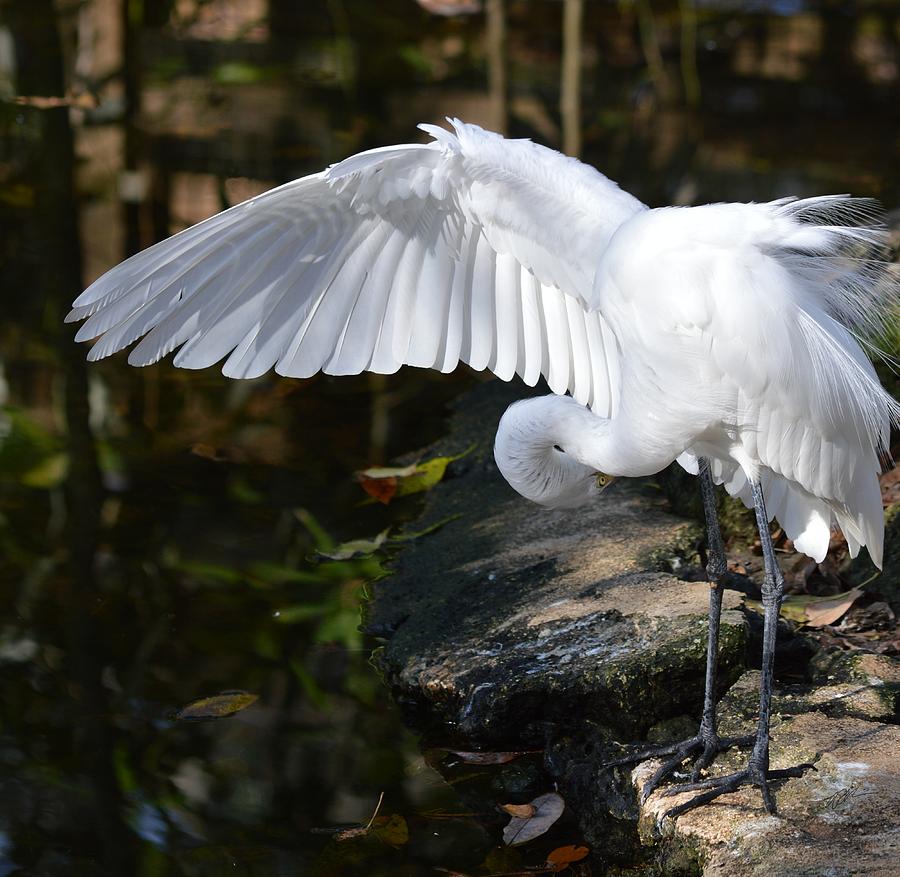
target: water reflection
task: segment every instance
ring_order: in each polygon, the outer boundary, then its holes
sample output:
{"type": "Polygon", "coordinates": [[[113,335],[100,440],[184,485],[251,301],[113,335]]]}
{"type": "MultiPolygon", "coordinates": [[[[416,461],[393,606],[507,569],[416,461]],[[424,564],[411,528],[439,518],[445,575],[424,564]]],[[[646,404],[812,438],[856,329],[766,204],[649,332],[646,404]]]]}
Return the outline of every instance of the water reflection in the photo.
{"type": "Polygon", "coordinates": [[[855,8],[801,3],[542,3],[487,0],[482,15],[435,16],[411,2],[238,0],[91,0],[76,6],[35,0],[9,6],[0,33],[0,195],[4,281],[0,439],[0,485],[2,726],[0,733],[0,874],[425,874],[435,866],[495,874],[542,861],[540,854],[498,853],[497,816],[476,820],[419,756],[416,741],[400,725],[366,659],[371,645],[357,630],[360,595],[381,566],[373,559],[313,566],[305,558],[328,540],[370,536],[415,510],[415,500],[365,507],[350,472],[422,445],[440,432],[445,401],[474,378],[449,379],[410,369],[398,376],[228,383],[215,371],[181,373],[167,364],[135,372],[118,359],[87,368],[60,317],[82,286],[125,255],[236,201],[366,147],[410,139],[416,122],[449,114],[577,151],[649,203],[765,198],[832,191],[878,196],[891,207],[900,200],[895,163],[898,9],[888,2],[855,8]],[[226,719],[188,724],[172,718],[189,701],[232,689],[258,694],[258,702],[226,719]],[[383,817],[401,816],[409,834],[340,841],[312,829],[367,823],[383,791],[383,817]]]}

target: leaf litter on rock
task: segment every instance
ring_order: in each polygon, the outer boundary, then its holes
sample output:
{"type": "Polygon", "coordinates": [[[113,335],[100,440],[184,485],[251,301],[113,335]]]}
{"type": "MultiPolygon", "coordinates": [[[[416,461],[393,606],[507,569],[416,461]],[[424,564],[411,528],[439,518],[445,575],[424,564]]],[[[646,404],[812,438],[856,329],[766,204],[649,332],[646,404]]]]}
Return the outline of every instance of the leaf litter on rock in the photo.
{"type": "Polygon", "coordinates": [[[429,490],[442,480],[449,464],[469,454],[474,449],[474,444],[457,455],[437,457],[423,462],[417,462],[404,467],[372,467],[356,473],[356,478],[365,492],[376,501],[387,504],[395,497],[402,496],[429,490]]]}

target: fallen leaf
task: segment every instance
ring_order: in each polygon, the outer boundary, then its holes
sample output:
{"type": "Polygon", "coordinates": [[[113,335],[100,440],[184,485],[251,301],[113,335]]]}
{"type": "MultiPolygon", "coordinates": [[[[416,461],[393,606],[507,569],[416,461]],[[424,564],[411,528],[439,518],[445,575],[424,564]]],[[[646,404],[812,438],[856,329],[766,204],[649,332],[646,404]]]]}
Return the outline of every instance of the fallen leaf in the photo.
{"type": "Polygon", "coordinates": [[[368,478],[377,480],[388,478],[406,478],[416,473],[419,465],[417,462],[404,467],[372,467],[356,473],[357,476],[364,476],[368,478]]]}
{"type": "Polygon", "coordinates": [[[468,751],[446,750],[460,758],[465,763],[479,765],[496,765],[508,763],[523,755],[530,754],[538,750],[511,751],[505,752],[474,752],[468,751]]]}
{"type": "Polygon", "coordinates": [[[344,841],[367,835],[370,829],[370,826],[360,826],[358,827],[340,830],[334,833],[334,838],[338,841],[344,841]]]}
{"type": "Polygon", "coordinates": [[[335,832],[333,836],[339,842],[350,840],[371,835],[390,846],[397,847],[405,845],[409,839],[409,831],[405,818],[397,813],[389,817],[376,817],[368,825],[345,829],[335,832]]]}
{"type": "Polygon", "coordinates": [[[227,691],[219,694],[197,700],[190,703],[176,713],[175,718],[179,720],[194,721],[221,718],[228,716],[247,708],[258,700],[258,695],[252,694],[242,691],[227,691]]]}
{"type": "Polygon", "coordinates": [[[391,543],[399,542],[412,541],[431,534],[445,525],[462,517],[462,513],[456,513],[440,520],[420,530],[412,530],[405,528],[402,533],[391,537],[391,543]]]}
{"type": "Polygon", "coordinates": [[[535,813],[535,807],[531,804],[505,804],[500,807],[509,815],[524,819],[530,819],[535,813]]]}
{"type": "Polygon", "coordinates": [[[840,594],[823,597],[817,597],[806,595],[787,595],[782,603],[781,616],[797,623],[811,627],[821,627],[831,624],[839,619],[864,592],[859,588],[855,588],[840,594]]]}
{"type": "Polygon", "coordinates": [[[387,505],[397,492],[398,481],[396,477],[390,476],[375,478],[367,476],[363,473],[359,473],[356,478],[365,492],[374,499],[380,503],[387,505]]]}
{"type": "Polygon", "coordinates": [[[356,473],[356,477],[363,489],[377,501],[387,504],[396,496],[402,496],[424,491],[430,489],[442,480],[448,465],[471,452],[473,445],[458,455],[439,457],[426,461],[399,468],[391,467],[374,467],[356,473]]]}
{"type": "Polygon", "coordinates": [[[536,812],[529,818],[525,819],[513,816],[503,831],[503,842],[509,846],[516,846],[526,843],[543,834],[559,819],[565,808],[565,803],[562,797],[556,793],[548,793],[535,798],[530,802],[536,812]]]}
{"type": "Polygon", "coordinates": [[[587,857],[590,851],[588,847],[575,845],[567,845],[553,850],[547,857],[547,864],[553,866],[554,871],[561,871],[568,867],[569,864],[579,861],[587,857]]]}
{"type": "Polygon", "coordinates": [[[216,462],[224,462],[228,459],[226,455],[213,445],[198,442],[191,445],[190,452],[194,455],[216,462]]]}
{"type": "MultiPolygon", "coordinates": [[[[864,592],[859,588],[854,588],[849,591],[831,596],[819,597],[802,594],[789,594],[784,598],[780,611],[780,616],[801,625],[817,628],[831,624],[842,616],[864,592]]],[[[745,606],[761,614],[765,611],[760,601],[746,599],[745,606]]]]}
{"type": "Polygon", "coordinates": [[[370,555],[380,548],[387,538],[390,529],[389,527],[370,539],[357,539],[342,543],[329,550],[316,550],[311,557],[315,560],[347,560],[370,555]]]}
{"type": "Polygon", "coordinates": [[[389,817],[383,817],[375,820],[372,829],[373,833],[382,841],[390,846],[399,847],[405,845],[409,839],[409,831],[405,818],[397,813],[389,817]]]}
{"type": "Polygon", "coordinates": [[[822,627],[833,623],[842,617],[853,604],[864,592],[859,588],[854,588],[847,592],[809,605],[806,609],[806,624],[811,627],[822,627]]]}

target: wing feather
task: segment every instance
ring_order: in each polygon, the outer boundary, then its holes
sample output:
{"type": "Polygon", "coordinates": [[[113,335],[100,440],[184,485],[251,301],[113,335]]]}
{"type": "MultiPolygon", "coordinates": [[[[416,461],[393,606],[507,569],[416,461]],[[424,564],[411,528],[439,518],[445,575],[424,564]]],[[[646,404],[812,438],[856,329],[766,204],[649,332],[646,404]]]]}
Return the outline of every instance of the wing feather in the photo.
{"type": "Polygon", "coordinates": [[[494,292],[496,253],[484,236],[480,234],[475,242],[474,258],[471,263],[471,276],[469,283],[467,326],[461,358],[475,370],[482,370],[486,368],[492,357],[494,345],[495,297],[494,292]]]}
{"type": "MultiPolygon", "coordinates": [[[[443,344],[434,367],[445,373],[452,371],[460,361],[463,338],[467,297],[467,275],[465,262],[460,259],[454,259],[446,325],[443,335],[443,344]]],[[[460,247],[461,253],[467,253],[467,237],[472,236],[470,231],[461,241],[460,247]]]]}
{"type": "Polygon", "coordinates": [[[508,381],[515,375],[521,334],[520,327],[519,288],[520,264],[510,253],[504,253],[497,256],[496,262],[495,295],[494,337],[492,358],[488,365],[491,371],[503,380],[508,381]]]}
{"type": "Polygon", "coordinates": [[[522,350],[523,356],[522,369],[519,373],[527,386],[534,386],[541,376],[546,343],[540,298],[540,283],[531,271],[523,266],[521,270],[522,274],[520,282],[523,332],[522,350]]]}
{"type": "Polygon", "coordinates": [[[568,319],[563,293],[556,287],[549,287],[542,284],[541,297],[542,301],[546,336],[546,348],[549,358],[547,370],[541,372],[545,375],[550,388],[554,393],[565,394],[570,385],[570,364],[571,358],[568,319]]]}
{"type": "Polygon", "coordinates": [[[568,389],[573,398],[583,405],[589,405],[591,400],[592,371],[591,360],[585,322],[586,314],[584,309],[573,297],[565,295],[564,298],[566,309],[571,352],[570,380],[568,389]]]}
{"type": "Polygon", "coordinates": [[[645,207],[592,169],[526,141],[511,141],[455,121],[453,132],[429,128],[437,142],[383,148],[354,156],[323,172],[289,183],[217,215],[133,257],[95,281],[75,302],[67,320],[84,320],[78,339],[97,338],[89,356],[100,359],[138,340],[128,361],[145,366],[174,351],[177,367],[202,368],[224,359],[223,373],[232,377],[253,378],[271,370],[302,378],[321,370],[335,374],[396,371],[403,363],[449,371],[462,361],[479,370],[489,368],[506,381],[518,374],[531,386],[544,374],[554,392],[568,393],[607,417],[614,413],[621,380],[617,339],[598,306],[592,283],[603,250],[620,224],[645,207]]]}

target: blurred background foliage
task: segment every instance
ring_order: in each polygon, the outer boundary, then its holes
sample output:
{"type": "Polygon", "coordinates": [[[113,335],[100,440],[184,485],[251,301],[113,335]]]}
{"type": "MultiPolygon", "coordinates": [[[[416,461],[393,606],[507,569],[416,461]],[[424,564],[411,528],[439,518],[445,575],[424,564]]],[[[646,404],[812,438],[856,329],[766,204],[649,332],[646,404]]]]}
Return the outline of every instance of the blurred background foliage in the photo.
{"type": "Polygon", "coordinates": [[[384,564],[373,557],[311,564],[308,557],[343,540],[371,536],[415,513],[415,497],[367,506],[351,472],[418,448],[440,433],[447,401],[477,378],[463,372],[449,379],[411,368],[391,377],[226,382],[217,371],[179,372],[166,363],[138,372],[120,358],[87,367],[62,318],[79,289],[122,258],[228,205],[365,148],[419,138],[414,124],[451,115],[579,154],[650,205],[842,192],[879,197],[890,211],[900,205],[898,168],[900,11],[895,0],[418,0],[0,0],[0,247],[3,315],[0,344],[0,875],[427,874],[437,865],[488,873],[520,867],[526,859],[497,853],[497,838],[472,822],[433,815],[460,804],[422,760],[366,660],[373,643],[359,632],[359,603],[384,564]],[[343,843],[311,829],[367,822],[382,791],[385,814],[404,814],[410,833],[343,843]],[[217,721],[184,723],[173,717],[188,702],[233,689],[259,695],[249,708],[217,721]]]}

